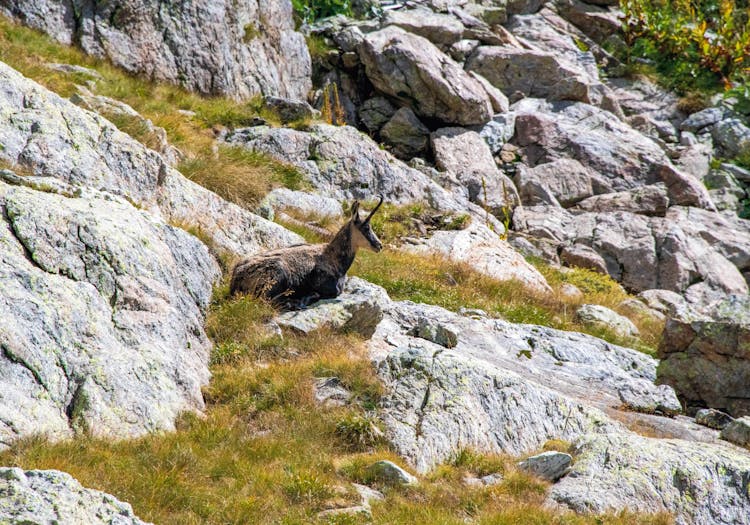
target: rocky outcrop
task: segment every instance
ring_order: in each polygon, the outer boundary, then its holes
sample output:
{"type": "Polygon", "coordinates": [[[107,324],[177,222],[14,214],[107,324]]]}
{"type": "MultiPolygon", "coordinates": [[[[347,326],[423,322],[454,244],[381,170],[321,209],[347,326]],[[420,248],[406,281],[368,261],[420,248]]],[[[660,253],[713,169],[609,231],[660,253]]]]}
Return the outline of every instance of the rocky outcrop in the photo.
{"type": "Polygon", "coordinates": [[[18,164],[33,172],[37,176],[55,179],[73,187],[90,187],[123,197],[135,205],[171,222],[186,227],[191,226],[211,238],[215,249],[234,254],[253,253],[263,248],[280,247],[302,241],[300,237],[233,204],[227,202],[211,192],[186,179],[178,172],[168,166],[160,155],[121,132],[107,120],[76,106],[24,77],[4,64],[0,63],[0,136],[0,158],[13,165],[18,164]]]}
{"type": "Polygon", "coordinates": [[[542,275],[505,241],[501,240],[498,235],[476,220],[464,230],[450,231],[437,231],[429,239],[406,242],[403,248],[413,253],[438,254],[455,261],[464,262],[479,272],[502,281],[515,280],[532,290],[543,293],[552,291],[542,275]]]}
{"type": "Polygon", "coordinates": [[[208,382],[208,356],[211,346],[203,330],[204,313],[221,272],[214,257],[201,241],[169,222],[201,230],[217,250],[237,254],[292,243],[301,238],[219,198],[167,166],[162,157],[116,129],[109,121],[67,102],[0,63],[0,158],[33,174],[22,176],[0,170],[3,250],[0,265],[2,287],[0,337],[3,392],[0,439],[3,445],[18,437],[41,433],[56,438],[84,431],[96,436],[129,437],[172,428],[179,412],[202,410],[201,387],[208,382]]]}
{"type": "Polygon", "coordinates": [[[305,99],[311,87],[311,61],[303,35],[295,32],[291,0],[260,1],[256,0],[224,1],[202,0],[186,4],[174,1],[155,3],[144,0],[132,2],[119,1],[103,3],[90,0],[75,2],[71,0],[58,1],[1,0],[0,11],[16,18],[27,25],[46,32],[61,42],[78,46],[88,54],[107,59],[131,73],[142,74],[152,79],[173,82],[200,93],[245,98],[259,94],[305,99]]]}
{"type": "Polygon", "coordinates": [[[535,237],[550,240],[559,246],[580,244],[591,248],[602,257],[606,265],[607,273],[628,289],[637,292],[658,288],[683,293],[690,302],[705,309],[714,301],[729,293],[748,294],[748,287],[742,273],[747,270],[750,241],[745,220],[728,218],[705,210],[675,206],[670,208],[664,217],[648,217],[627,212],[585,213],[572,214],[563,209],[550,206],[532,206],[516,209],[513,219],[515,229],[535,237]]]}
{"type": "Polygon", "coordinates": [[[172,429],[177,415],[184,410],[200,410],[204,406],[200,389],[208,380],[209,342],[202,327],[213,284],[221,276],[218,266],[198,239],[107,193],[75,198],[0,184],[0,207],[3,213],[0,272],[2,288],[0,335],[2,390],[0,441],[7,443],[17,437],[41,433],[60,438],[82,430],[97,436],[136,436],[159,429],[172,429]]]}
{"type": "Polygon", "coordinates": [[[660,147],[653,141],[612,116],[609,112],[581,103],[560,102],[553,104],[530,100],[524,100],[515,107],[516,117],[516,128],[515,143],[523,148],[524,158],[529,165],[534,166],[562,158],[573,158],[588,168],[598,173],[597,184],[593,189],[595,194],[628,190],[640,186],[661,182],[666,185],[671,204],[713,208],[710,196],[699,180],[675,168],[660,147]]]}
{"type": "Polygon", "coordinates": [[[668,405],[671,411],[680,410],[673,391],[670,402],[654,383],[656,362],[646,355],[606,343],[593,337],[527,325],[516,325],[469,312],[464,316],[431,306],[402,302],[393,303],[373,336],[371,352],[386,388],[381,411],[388,435],[397,451],[423,472],[452,457],[462,448],[473,448],[481,451],[520,454],[536,450],[548,439],[573,440],[589,432],[612,431],[622,427],[604,414],[621,405],[621,390],[639,391],[656,405],[668,405]],[[439,334],[434,325],[441,325],[455,335],[455,344],[444,345],[445,338],[430,339],[430,334],[439,334]],[[419,330],[427,319],[434,330],[419,330]]]}
{"type": "Polygon", "coordinates": [[[438,120],[446,123],[464,125],[483,124],[490,119],[492,112],[491,103],[481,83],[469,75],[457,64],[426,39],[393,26],[389,26],[381,30],[366,35],[359,49],[360,58],[365,67],[368,78],[378,90],[411,107],[418,116],[438,120]]]}
{"type": "MultiPolygon", "coordinates": [[[[226,136],[227,142],[265,153],[277,159],[297,166],[319,193],[338,199],[372,199],[379,194],[386,196],[390,204],[425,203],[440,211],[456,213],[469,213],[484,220],[486,213],[479,207],[469,202],[468,197],[459,191],[450,192],[424,173],[407,165],[379,147],[377,143],[353,127],[317,124],[304,131],[260,126],[235,130],[226,136]]],[[[490,216],[491,224],[502,232],[502,225],[490,216]]]]}
{"type": "Polygon", "coordinates": [[[75,523],[95,525],[148,525],[136,517],[130,504],[122,502],[110,495],[99,491],[85,488],[68,474],[54,470],[33,470],[25,471],[19,468],[0,468],[0,492],[3,496],[3,503],[0,507],[0,523],[75,523]]]}
{"type": "Polygon", "coordinates": [[[631,434],[613,433],[587,436],[578,442],[573,453],[576,459],[570,473],[551,488],[550,499],[570,507],[578,512],[597,513],[627,509],[650,513],[665,512],[673,514],[678,525],[705,524],[729,525],[750,523],[750,501],[747,497],[747,484],[750,477],[750,455],[727,446],[670,439],[655,439],[631,434]]]}
{"type": "Polygon", "coordinates": [[[712,307],[710,316],[697,315],[693,312],[681,312],[668,320],[660,348],[659,381],[673,386],[683,401],[690,407],[709,407],[724,411],[736,417],[750,415],[750,360],[747,355],[750,342],[750,301],[747,296],[733,296],[712,307]]]}

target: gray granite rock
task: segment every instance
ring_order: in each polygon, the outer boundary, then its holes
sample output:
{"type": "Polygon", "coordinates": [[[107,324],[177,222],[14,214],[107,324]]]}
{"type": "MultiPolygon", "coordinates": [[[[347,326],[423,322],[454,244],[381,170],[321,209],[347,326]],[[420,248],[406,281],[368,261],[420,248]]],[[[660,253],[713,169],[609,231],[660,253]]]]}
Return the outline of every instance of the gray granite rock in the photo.
{"type": "Polygon", "coordinates": [[[387,485],[395,486],[404,485],[414,485],[418,483],[418,479],[404,469],[389,460],[381,460],[369,466],[367,470],[369,475],[378,481],[387,485]]]}
{"type": "Polygon", "coordinates": [[[404,9],[387,11],[382,21],[383,26],[397,26],[409,32],[420,36],[439,46],[449,46],[459,41],[462,37],[464,30],[463,24],[455,17],[445,14],[435,13],[428,9],[419,8],[415,9],[404,9]]]}
{"type": "Polygon", "coordinates": [[[721,432],[721,438],[740,446],[745,447],[750,447],[750,416],[744,416],[732,421],[725,426],[721,432]]]}
{"type": "Polygon", "coordinates": [[[336,298],[322,300],[303,310],[286,312],[276,317],[276,323],[282,328],[305,334],[324,327],[328,327],[339,330],[355,332],[367,337],[371,336],[376,327],[383,317],[383,312],[389,301],[387,294],[381,287],[373,285],[356,277],[352,277],[347,280],[342,294],[336,298]]]}
{"type": "Polygon", "coordinates": [[[19,468],[0,468],[0,492],[4,496],[0,508],[0,522],[11,524],[47,523],[101,525],[148,525],[136,517],[130,504],[122,502],[110,495],[99,491],[85,488],[68,474],[54,470],[33,470],[25,471],[19,468]]]}
{"type": "Polygon", "coordinates": [[[549,498],[576,511],[595,514],[611,511],[627,510],[650,513],[665,512],[674,515],[676,525],[707,524],[725,525],[750,523],[750,501],[746,496],[747,479],[750,474],[750,455],[721,444],[699,443],[675,439],[655,439],[634,434],[612,433],[586,436],[575,445],[574,455],[576,460],[570,473],[551,488],[549,498]]]}
{"type": "Polygon", "coordinates": [[[368,34],[359,48],[360,57],[369,79],[378,90],[407,104],[421,117],[436,119],[451,124],[466,125],[483,124],[490,119],[492,112],[490,101],[481,84],[426,39],[393,26],[389,26],[381,30],[368,34]]]}
{"type": "Polygon", "coordinates": [[[697,411],[695,417],[696,423],[718,430],[722,430],[735,419],[725,413],[718,410],[708,408],[710,409],[701,409],[697,411]]]}
{"type": "Polygon", "coordinates": [[[576,315],[583,323],[603,327],[623,337],[636,337],[640,334],[637,328],[628,318],[617,313],[610,309],[600,305],[587,304],[577,308],[576,315]]]}
{"type": "Polygon", "coordinates": [[[554,451],[548,451],[528,458],[518,463],[518,467],[551,482],[555,482],[568,473],[573,458],[570,454],[554,451]]]}
{"type": "Polygon", "coordinates": [[[729,297],[711,308],[710,316],[696,314],[692,312],[679,312],[667,321],[663,338],[659,350],[661,360],[658,373],[660,382],[671,385],[688,406],[706,406],[724,411],[735,417],[750,415],[750,361],[747,354],[747,343],[750,339],[750,300],[747,295],[729,297]]]}
{"type": "Polygon", "coordinates": [[[395,156],[407,160],[420,154],[424,154],[429,142],[429,130],[416,116],[412,110],[407,107],[402,107],[382,127],[380,130],[381,139],[389,145],[395,156]]]}
{"type": "Polygon", "coordinates": [[[162,5],[144,0],[132,2],[59,1],[3,0],[0,10],[29,26],[46,32],[62,43],[76,45],[89,54],[109,60],[127,71],[154,79],[174,82],[201,93],[246,98],[257,93],[303,100],[311,87],[311,62],[304,37],[295,31],[291,0],[261,1],[257,0],[225,1],[202,0],[189,3],[170,1],[162,5]]]}

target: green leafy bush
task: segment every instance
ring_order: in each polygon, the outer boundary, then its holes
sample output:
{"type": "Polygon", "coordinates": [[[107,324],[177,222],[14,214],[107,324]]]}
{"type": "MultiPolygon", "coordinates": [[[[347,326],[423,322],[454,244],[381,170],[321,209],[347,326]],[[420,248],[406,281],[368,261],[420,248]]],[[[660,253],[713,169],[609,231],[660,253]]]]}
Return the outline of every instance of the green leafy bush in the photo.
{"type": "Polygon", "coordinates": [[[633,57],[651,59],[662,78],[673,88],[685,92],[692,89],[714,90],[718,87],[729,89],[745,86],[750,79],[750,19],[746,0],[621,0],[621,7],[624,14],[623,29],[630,61],[633,57]]]}
{"type": "Polygon", "coordinates": [[[336,15],[338,14],[351,15],[351,5],[350,0],[292,0],[294,11],[301,21],[309,23],[318,19],[336,15]]]}

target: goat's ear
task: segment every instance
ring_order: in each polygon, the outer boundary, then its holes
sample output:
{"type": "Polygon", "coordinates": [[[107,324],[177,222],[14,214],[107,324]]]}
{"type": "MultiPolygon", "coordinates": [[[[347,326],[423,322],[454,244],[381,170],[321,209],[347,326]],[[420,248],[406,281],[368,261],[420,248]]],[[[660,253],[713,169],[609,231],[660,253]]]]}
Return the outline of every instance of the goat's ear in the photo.
{"type": "Polygon", "coordinates": [[[351,219],[356,222],[360,221],[359,220],[359,204],[360,204],[358,200],[355,200],[352,205],[351,210],[351,219]]]}

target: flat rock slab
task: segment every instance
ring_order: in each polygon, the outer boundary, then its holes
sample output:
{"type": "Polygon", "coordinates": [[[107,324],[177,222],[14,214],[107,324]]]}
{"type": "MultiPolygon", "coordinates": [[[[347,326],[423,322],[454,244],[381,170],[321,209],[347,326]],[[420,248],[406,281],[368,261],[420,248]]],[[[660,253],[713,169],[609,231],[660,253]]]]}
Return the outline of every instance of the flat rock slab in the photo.
{"type": "Polygon", "coordinates": [[[347,278],[343,293],[337,298],[319,301],[302,310],[286,312],[276,317],[276,323],[282,328],[305,334],[325,327],[343,331],[352,331],[368,337],[373,334],[378,324],[382,320],[384,311],[389,302],[386,292],[381,288],[356,277],[347,278]]]}
{"type": "Polygon", "coordinates": [[[646,513],[668,512],[673,514],[678,525],[706,524],[727,525],[750,524],[750,500],[747,493],[750,476],[750,455],[735,448],[719,444],[698,443],[673,439],[656,439],[630,434],[615,433],[586,436],[577,443],[574,452],[576,460],[570,473],[551,488],[549,496],[552,501],[571,507],[574,511],[595,514],[626,509],[646,513]]]}
{"type": "Polygon", "coordinates": [[[65,524],[108,525],[148,525],[136,517],[130,504],[122,502],[110,495],[99,491],[85,488],[67,473],[54,470],[35,470],[25,471],[19,468],[0,468],[0,492],[3,496],[0,508],[0,522],[18,524],[56,523],[65,524]]]}

